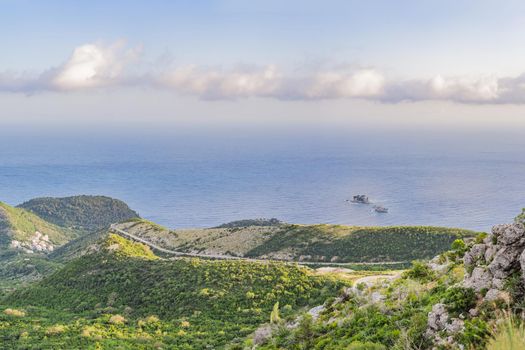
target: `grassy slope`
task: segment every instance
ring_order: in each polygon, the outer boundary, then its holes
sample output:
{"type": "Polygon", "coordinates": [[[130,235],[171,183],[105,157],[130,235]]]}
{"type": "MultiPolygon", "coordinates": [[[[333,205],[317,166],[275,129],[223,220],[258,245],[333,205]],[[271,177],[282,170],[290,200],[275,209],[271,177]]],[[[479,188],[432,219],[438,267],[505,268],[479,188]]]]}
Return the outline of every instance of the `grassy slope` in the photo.
{"type": "Polygon", "coordinates": [[[36,215],[24,209],[12,207],[4,203],[0,203],[0,235],[4,237],[0,243],[5,247],[13,239],[24,241],[28,239],[38,231],[49,236],[50,241],[56,245],[61,245],[74,238],[78,237],[78,232],[73,230],[57,226],[42,219],[36,215]]]}
{"type": "Polygon", "coordinates": [[[140,244],[132,243],[118,236],[110,235],[99,252],[86,255],[71,262],[62,270],[28,288],[17,291],[2,301],[5,305],[25,309],[27,316],[20,318],[4,315],[0,319],[8,321],[0,330],[0,336],[8,343],[23,347],[36,344],[41,346],[84,347],[94,346],[97,342],[105,348],[111,348],[118,343],[123,348],[151,348],[155,345],[169,344],[182,349],[214,347],[220,348],[225,344],[248,335],[261,323],[267,321],[272,308],[277,301],[281,304],[283,314],[290,313],[302,306],[319,304],[329,296],[335,295],[344,283],[331,277],[313,274],[310,269],[279,263],[251,263],[235,261],[175,260],[161,260],[156,258],[147,247],[140,244]],[[108,326],[109,314],[124,314],[128,320],[126,324],[108,326]],[[150,329],[139,321],[149,315],[157,315],[160,319],[156,326],[150,329]],[[57,323],[67,326],[64,332],[51,336],[46,336],[46,329],[57,323]],[[91,327],[94,336],[86,335],[86,327],[91,327]],[[36,319],[42,324],[47,327],[34,327],[36,319]],[[19,335],[27,331],[20,343],[19,335]]]}
{"type": "Polygon", "coordinates": [[[36,198],[24,203],[19,206],[36,214],[46,220],[62,227],[70,227],[87,231],[96,231],[108,226],[113,223],[124,221],[138,216],[138,214],[129,208],[127,204],[119,200],[103,196],[89,196],[84,195],[62,198],[36,198]]]}
{"type": "Polygon", "coordinates": [[[475,235],[473,231],[435,227],[412,226],[388,227],[353,227],[337,225],[289,225],[281,232],[273,236],[263,244],[249,251],[246,255],[255,257],[269,255],[279,251],[293,251],[295,255],[304,255],[311,256],[313,261],[324,260],[329,261],[333,258],[338,261],[347,262],[402,261],[431,258],[436,255],[449,249],[452,242],[456,239],[475,235]]]}
{"type": "Polygon", "coordinates": [[[317,261],[359,262],[370,262],[407,261],[430,258],[448,249],[453,241],[458,238],[476,236],[474,232],[466,230],[435,227],[414,226],[410,227],[359,227],[336,225],[286,225],[274,226],[180,230],[171,231],[158,225],[154,226],[143,220],[135,220],[122,225],[123,229],[167,248],[184,251],[193,251],[254,257],[266,257],[292,259],[297,259],[302,256],[304,260],[317,261]]]}

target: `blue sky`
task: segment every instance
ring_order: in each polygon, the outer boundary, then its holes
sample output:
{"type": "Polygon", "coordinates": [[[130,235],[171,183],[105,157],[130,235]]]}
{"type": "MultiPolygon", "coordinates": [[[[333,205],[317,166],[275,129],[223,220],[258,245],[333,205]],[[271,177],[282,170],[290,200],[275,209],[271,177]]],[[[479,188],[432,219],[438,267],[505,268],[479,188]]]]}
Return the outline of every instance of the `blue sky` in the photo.
{"type": "Polygon", "coordinates": [[[0,122],[71,121],[99,120],[180,121],[223,119],[231,123],[239,120],[326,119],[378,118],[378,124],[395,118],[413,120],[428,112],[430,120],[464,117],[491,120],[495,114],[519,122],[525,97],[525,46],[521,44],[525,33],[525,4],[521,1],[135,1],[56,1],[0,0],[0,104],[4,106],[0,122]]]}

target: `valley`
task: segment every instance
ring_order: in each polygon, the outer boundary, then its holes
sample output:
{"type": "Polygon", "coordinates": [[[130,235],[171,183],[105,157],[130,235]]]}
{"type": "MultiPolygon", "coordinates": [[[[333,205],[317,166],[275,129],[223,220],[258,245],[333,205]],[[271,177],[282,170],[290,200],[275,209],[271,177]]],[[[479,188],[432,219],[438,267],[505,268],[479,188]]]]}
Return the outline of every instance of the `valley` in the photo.
{"type": "MultiPolygon", "coordinates": [[[[505,233],[478,233],[466,230],[434,227],[358,227],[335,225],[303,225],[283,223],[277,220],[245,220],[207,229],[171,230],[144,219],[122,204],[106,206],[104,216],[98,215],[100,206],[115,201],[111,199],[78,197],[59,201],[63,204],[76,203],[83,213],[55,211],[48,208],[45,200],[39,200],[38,211],[2,205],[2,237],[0,279],[0,335],[8,349],[40,348],[45,349],[299,349],[429,349],[437,344],[445,349],[457,346],[476,348],[477,344],[489,345],[491,332],[497,332],[497,319],[503,317],[494,304],[510,293],[502,289],[490,293],[492,299],[485,299],[480,288],[467,287],[473,272],[463,267],[463,255],[483,242],[488,242],[505,233]],[[446,313],[445,323],[434,325],[432,318],[437,311],[446,313]],[[41,240],[53,248],[44,250],[41,240]]],[[[511,228],[525,237],[525,231],[519,223],[511,228]]],[[[57,208],[57,199],[49,200],[50,208],[57,208]]]]}

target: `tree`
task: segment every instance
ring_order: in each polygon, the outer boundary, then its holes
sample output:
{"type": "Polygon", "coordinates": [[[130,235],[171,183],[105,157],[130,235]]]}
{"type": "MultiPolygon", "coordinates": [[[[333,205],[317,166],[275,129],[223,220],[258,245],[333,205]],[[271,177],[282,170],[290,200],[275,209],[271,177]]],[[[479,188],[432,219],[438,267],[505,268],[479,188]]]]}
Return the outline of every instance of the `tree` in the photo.
{"type": "Polygon", "coordinates": [[[520,223],[525,224],[525,208],[523,208],[521,214],[520,214],[515,218],[515,222],[518,223],[520,223]]]}
{"type": "Polygon", "coordinates": [[[279,323],[280,319],[279,312],[279,302],[276,302],[273,307],[273,309],[270,316],[270,323],[275,324],[279,323]]]}

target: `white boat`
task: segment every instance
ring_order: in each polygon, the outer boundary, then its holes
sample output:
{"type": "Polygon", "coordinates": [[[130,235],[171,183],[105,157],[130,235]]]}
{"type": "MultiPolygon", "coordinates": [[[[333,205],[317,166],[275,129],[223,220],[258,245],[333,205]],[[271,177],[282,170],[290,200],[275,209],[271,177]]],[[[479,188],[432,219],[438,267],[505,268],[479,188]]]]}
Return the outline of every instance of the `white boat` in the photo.
{"type": "Polygon", "coordinates": [[[377,205],[372,208],[378,213],[388,213],[388,208],[378,205],[377,205]]]}

